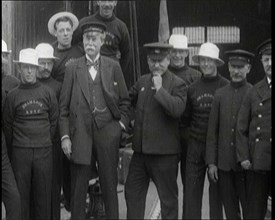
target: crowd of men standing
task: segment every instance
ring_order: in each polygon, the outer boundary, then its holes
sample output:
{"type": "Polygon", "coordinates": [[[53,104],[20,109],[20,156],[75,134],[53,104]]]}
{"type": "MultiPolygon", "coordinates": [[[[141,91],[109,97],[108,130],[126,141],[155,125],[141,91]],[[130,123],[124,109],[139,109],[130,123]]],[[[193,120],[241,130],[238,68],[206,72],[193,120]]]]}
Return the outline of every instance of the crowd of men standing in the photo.
{"type": "Polygon", "coordinates": [[[177,180],[179,165],[183,184],[183,219],[201,219],[202,199],[205,175],[208,174],[210,219],[223,219],[223,206],[226,219],[264,219],[267,208],[267,201],[271,191],[271,59],[271,39],[264,41],[257,49],[257,55],[239,48],[225,52],[230,76],[229,81],[217,70],[226,63],[219,58],[219,48],[211,42],[202,43],[199,52],[191,58],[199,67],[200,71],[191,68],[185,61],[189,54],[188,41],[186,35],[172,34],[168,43],[158,42],[144,44],[150,73],[142,75],[133,86],[126,85],[125,78],[131,58],[130,39],[126,25],[114,15],[113,11],[118,1],[97,1],[100,10],[95,14],[79,20],[75,15],[69,12],[60,12],[52,16],[48,22],[48,32],[58,39],[54,44],[40,43],[34,48],[25,48],[20,51],[19,60],[14,61],[21,80],[12,76],[7,70],[9,51],[6,43],[2,40],[2,195],[7,214],[7,219],[37,220],[60,219],[61,187],[63,192],[65,207],[71,213],[71,220],[83,220],[87,218],[86,208],[86,198],[90,184],[100,183],[106,219],[119,219],[119,206],[117,193],[118,173],[117,175],[118,155],[122,132],[127,132],[131,126],[133,133],[132,147],[134,151],[125,185],[125,195],[128,219],[144,219],[146,199],[150,179],[156,186],[161,206],[161,215],[163,219],[178,219],[178,189],[177,180]],[[250,72],[252,60],[259,57],[266,75],[262,80],[253,86],[246,80],[246,75],[250,72]]]}

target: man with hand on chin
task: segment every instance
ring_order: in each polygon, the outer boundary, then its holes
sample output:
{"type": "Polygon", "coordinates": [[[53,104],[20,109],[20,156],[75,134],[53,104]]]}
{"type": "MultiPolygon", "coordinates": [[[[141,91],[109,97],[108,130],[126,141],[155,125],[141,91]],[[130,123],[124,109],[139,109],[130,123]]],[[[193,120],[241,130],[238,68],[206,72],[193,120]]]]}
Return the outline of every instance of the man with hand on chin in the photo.
{"type": "Polygon", "coordinates": [[[125,195],[127,207],[127,219],[144,219],[146,196],[149,185],[150,179],[155,183],[159,196],[161,204],[161,215],[163,219],[178,219],[178,188],[177,184],[178,166],[180,159],[181,150],[179,132],[179,127],[180,117],[185,109],[186,97],[186,85],[183,81],[168,70],[170,59],[169,51],[170,53],[171,45],[158,42],[144,45],[148,52],[147,59],[149,68],[151,73],[142,76],[130,90],[129,95],[132,103],[132,107],[135,111],[133,135],[133,147],[134,153],[131,160],[128,174],[125,186],[125,195]]]}

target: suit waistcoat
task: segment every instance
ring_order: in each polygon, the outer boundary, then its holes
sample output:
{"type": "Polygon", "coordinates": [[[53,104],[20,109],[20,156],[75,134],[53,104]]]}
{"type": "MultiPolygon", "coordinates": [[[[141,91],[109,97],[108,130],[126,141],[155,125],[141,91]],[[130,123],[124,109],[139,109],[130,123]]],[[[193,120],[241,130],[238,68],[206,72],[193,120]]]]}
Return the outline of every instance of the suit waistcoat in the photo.
{"type": "Polygon", "coordinates": [[[111,113],[108,107],[107,107],[105,99],[103,93],[103,89],[101,79],[101,71],[98,71],[98,72],[94,80],[92,78],[89,73],[88,81],[89,85],[90,99],[90,108],[92,109],[93,113],[93,117],[98,128],[102,128],[103,127],[113,118],[111,113]]]}

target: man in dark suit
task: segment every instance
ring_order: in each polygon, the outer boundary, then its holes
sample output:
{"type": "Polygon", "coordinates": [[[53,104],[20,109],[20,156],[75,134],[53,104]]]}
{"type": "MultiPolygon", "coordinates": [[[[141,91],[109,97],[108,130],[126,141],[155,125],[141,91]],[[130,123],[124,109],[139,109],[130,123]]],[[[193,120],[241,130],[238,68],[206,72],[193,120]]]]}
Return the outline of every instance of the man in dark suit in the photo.
{"type": "Polygon", "coordinates": [[[86,196],[91,169],[92,158],[96,159],[98,166],[99,179],[102,189],[104,202],[106,210],[106,218],[113,219],[118,219],[118,208],[117,185],[118,180],[117,173],[119,143],[122,129],[126,129],[128,122],[128,115],[130,102],[127,89],[119,63],[118,63],[107,57],[99,55],[100,49],[104,42],[106,26],[102,23],[94,20],[91,20],[81,26],[83,34],[83,43],[85,55],[69,65],[66,70],[65,76],[61,91],[60,100],[60,120],[59,120],[62,148],[65,154],[71,161],[72,182],[71,213],[72,219],[86,219],[85,210],[86,196]]]}
{"type": "Polygon", "coordinates": [[[225,52],[228,56],[228,64],[231,80],[230,84],[218,89],[215,93],[209,117],[206,146],[206,157],[205,161],[208,166],[208,172],[210,179],[214,182],[218,182],[218,186],[227,219],[241,219],[239,204],[241,202],[243,217],[246,218],[246,188],[245,173],[239,164],[237,164],[236,153],[236,119],[244,97],[252,86],[251,84],[246,81],[246,75],[250,72],[252,59],[255,55],[245,50],[233,50],[225,52]]]}
{"type": "Polygon", "coordinates": [[[237,125],[237,135],[236,139],[237,147],[237,158],[244,170],[248,170],[248,195],[247,199],[248,201],[247,208],[248,206],[247,219],[264,219],[267,209],[267,204],[268,196],[271,190],[271,141],[272,143],[271,134],[271,100],[272,60],[272,53],[271,38],[261,44],[258,48],[258,52],[261,58],[261,61],[265,71],[266,77],[255,85],[248,93],[244,99],[239,114],[237,125]]]}
{"type": "Polygon", "coordinates": [[[185,109],[186,97],[186,86],[183,80],[176,76],[168,70],[170,59],[169,51],[172,46],[168,44],[159,43],[145,44],[148,51],[147,59],[149,67],[151,73],[142,76],[138,81],[131,89],[129,93],[132,105],[135,109],[135,120],[133,134],[133,147],[134,153],[130,165],[125,187],[125,195],[127,207],[127,219],[144,219],[146,196],[150,179],[155,183],[159,196],[161,205],[161,215],[163,219],[178,219],[178,188],[177,183],[178,167],[181,151],[179,132],[179,125],[180,117],[185,109]]]}

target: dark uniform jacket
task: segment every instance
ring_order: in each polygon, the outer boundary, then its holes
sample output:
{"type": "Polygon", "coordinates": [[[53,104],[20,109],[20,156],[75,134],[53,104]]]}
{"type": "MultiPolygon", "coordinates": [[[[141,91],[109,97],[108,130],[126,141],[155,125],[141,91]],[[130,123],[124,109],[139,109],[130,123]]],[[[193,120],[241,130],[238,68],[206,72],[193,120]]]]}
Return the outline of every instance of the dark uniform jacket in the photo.
{"type": "Polygon", "coordinates": [[[130,90],[129,94],[132,104],[135,109],[135,121],[133,135],[133,151],[140,152],[146,154],[176,154],[181,152],[178,125],[179,127],[179,119],[185,108],[186,100],[186,86],[183,80],[182,80],[167,70],[162,76],[162,89],[161,87],[157,93],[153,87],[152,78],[152,74],[143,75],[130,90]]]}
{"type": "Polygon", "coordinates": [[[262,170],[267,171],[271,170],[271,128],[271,89],[268,84],[266,77],[258,83],[252,88],[244,99],[240,110],[238,119],[237,124],[237,135],[236,139],[237,149],[237,159],[239,163],[245,160],[249,160],[252,164],[252,170],[262,170]]]}
{"type": "MultiPolygon", "coordinates": [[[[90,101],[91,101],[89,89],[88,78],[89,73],[85,55],[72,63],[67,67],[65,76],[60,95],[60,113],[59,124],[60,136],[69,135],[72,142],[72,161],[75,163],[89,165],[91,161],[92,147],[93,140],[92,133],[92,113],[93,109],[90,108],[90,101]]],[[[114,120],[121,121],[126,126],[128,125],[128,121],[129,105],[130,105],[128,93],[123,76],[119,63],[105,56],[101,56],[100,59],[99,71],[101,71],[101,78],[103,93],[107,106],[111,112],[114,120]]]]}
{"type": "Polygon", "coordinates": [[[221,170],[226,171],[235,170],[233,171],[241,170],[241,167],[237,164],[236,151],[236,145],[235,141],[236,137],[236,130],[237,118],[242,101],[247,92],[252,86],[252,85],[245,80],[237,83],[232,82],[228,85],[217,90],[215,94],[209,118],[207,135],[206,150],[206,164],[215,164],[221,170]]]}

